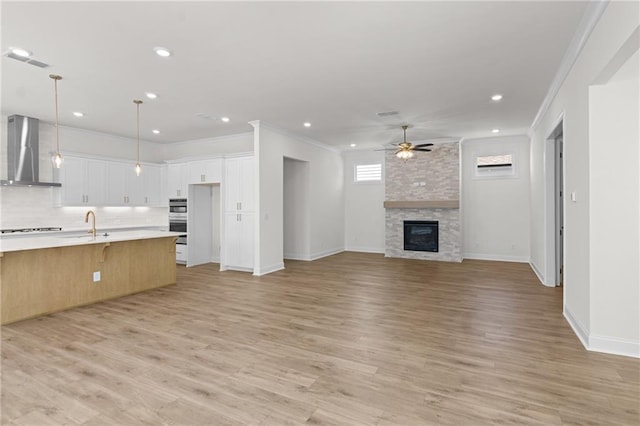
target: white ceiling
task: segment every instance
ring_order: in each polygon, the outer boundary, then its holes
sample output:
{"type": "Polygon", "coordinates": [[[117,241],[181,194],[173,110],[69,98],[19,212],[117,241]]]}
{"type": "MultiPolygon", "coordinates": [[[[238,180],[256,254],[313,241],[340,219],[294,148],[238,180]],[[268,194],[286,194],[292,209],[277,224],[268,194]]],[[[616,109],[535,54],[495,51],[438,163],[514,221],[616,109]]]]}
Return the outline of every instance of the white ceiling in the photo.
{"type": "Polygon", "coordinates": [[[252,131],[247,121],[262,120],[342,149],[356,142],[360,148],[401,141],[401,124],[409,123],[408,140],[422,140],[440,137],[491,137],[491,128],[501,128],[501,134],[523,134],[530,126],[588,3],[584,2],[327,2],[245,3],[233,2],[55,2],[33,3],[2,1],[2,52],[18,45],[31,51],[34,58],[52,66],[45,70],[2,56],[2,114],[24,114],[52,122],[54,117],[53,82],[47,76],[53,72],[65,77],[59,84],[60,124],[136,138],[134,98],[146,101],[141,107],[141,139],[162,142],[183,141],[252,131]],[[152,51],[155,46],[166,46],[175,54],[163,60],[152,51]],[[230,116],[231,123],[197,117],[198,112],[214,117],[230,116]],[[377,112],[400,111],[398,117],[378,118],[377,112]],[[160,95],[154,102],[143,97],[148,90],[160,95]],[[490,101],[491,94],[504,94],[500,103],[490,101]],[[85,112],[83,119],[72,116],[73,110],[85,112]],[[153,128],[161,129],[161,135],[151,135],[153,128]],[[313,124],[309,129],[302,126],[306,120],[313,124]]]}

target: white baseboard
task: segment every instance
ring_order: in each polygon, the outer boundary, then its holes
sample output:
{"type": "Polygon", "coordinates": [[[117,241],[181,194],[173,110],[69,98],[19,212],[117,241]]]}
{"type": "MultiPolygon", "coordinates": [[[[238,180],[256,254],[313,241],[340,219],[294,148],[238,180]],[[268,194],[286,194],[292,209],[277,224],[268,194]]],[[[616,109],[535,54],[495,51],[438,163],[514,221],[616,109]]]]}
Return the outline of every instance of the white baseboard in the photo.
{"type": "Polygon", "coordinates": [[[640,341],[635,341],[627,339],[623,339],[606,336],[590,335],[586,329],[573,315],[565,304],[563,315],[585,348],[590,351],[612,354],[637,358],[640,358],[640,341]]]}
{"type": "Polygon", "coordinates": [[[385,252],[385,248],[383,247],[376,247],[356,246],[347,246],[344,251],[359,252],[369,253],[384,254],[385,252]]]}
{"type": "Polygon", "coordinates": [[[284,253],[283,257],[287,260],[289,260],[310,261],[311,259],[309,255],[296,253],[284,253]]]}
{"type": "Polygon", "coordinates": [[[542,272],[541,272],[539,267],[538,267],[532,259],[531,261],[530,259],[529,264],[531,268],[538,278],[541,284],[546,285],[545,282],[542,272]]]}
{"type": "Polygon", "coordinates": [[[519,256],[497,255],[493,254],[473,253],[463,253],[463,259],[483,260],[496,261],[512,262],[523,263],[530,263],[530,258],[526,256],[519,256]]]}
{"type": "Polygon", "coordinates": [[[576,319],[565,304],[563,307],[563,315],[584,347],[589,351],[589,341],[588,332],[584,326],[576,319]]]}
{"type": "Polygon", "coordinates": [[[281,270],[285,269],[284,263],[282,262],[266,267],[260,268],[260,270],[258,271],[254,269],[253,274],[253,275],[258,276],[260,276],[275,272],[281,270]]]}
{"type": "Polygon", "coordinates": [[[316,260],[325,257],[340,253],[345,251],[344,247],[338,247],[340,248],[335,248],[311,254],[310,259],[311,260],[316,260]]]}
{"type": "Polygon", "coordinates": [[[626,339],[615,338],[604,336],[591,335],[589,338],[589,350],[592,351],[600,352],[637,358],[640,358],[640,342],[626,339]]]}

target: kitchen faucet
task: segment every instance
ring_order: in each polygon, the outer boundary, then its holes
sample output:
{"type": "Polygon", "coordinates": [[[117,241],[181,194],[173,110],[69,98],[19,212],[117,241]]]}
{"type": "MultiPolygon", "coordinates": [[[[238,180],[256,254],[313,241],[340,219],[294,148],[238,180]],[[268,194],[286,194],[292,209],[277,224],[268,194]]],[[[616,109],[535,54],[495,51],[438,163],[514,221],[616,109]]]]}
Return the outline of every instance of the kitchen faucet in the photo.
{"type": "Polygon", "coordinates": [[[91,234],[93,239],[95,239],[96,235],[96,225],[95,227],[96,218],[95,213],[91,210],[89,210],[85,215],[85,223],[88,223],[89,219],[89,216],[92,215],[92,220],[93,218],[92,224],[92,228],[87,232],[91,234]]]}

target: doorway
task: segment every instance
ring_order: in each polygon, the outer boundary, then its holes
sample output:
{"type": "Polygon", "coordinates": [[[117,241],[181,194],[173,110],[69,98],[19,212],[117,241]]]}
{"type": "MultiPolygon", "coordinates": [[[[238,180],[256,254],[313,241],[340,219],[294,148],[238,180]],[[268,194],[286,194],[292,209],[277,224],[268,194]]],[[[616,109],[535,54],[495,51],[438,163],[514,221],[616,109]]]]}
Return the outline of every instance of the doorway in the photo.
{"type": "Polygon", "coordinates": [[[545,149],[545,214],[546,240],[545,244],[546,258],[546,263],[544,285],[549,286],[562,286],[564,279],[564,214],[565,200],[564,177],[564,139],[563,122],[562,118],[546,140],[545,149]]]}
{"type": "Polygon", "coordinates": [[[555,245],[556,249],[555,278],[555,282],[556,286],[562,286],[563,282],[564,250],[564,241],[563,237],[564,229],[564,194],[563,190],[564,184],[563,155],[563,138],[562,129],[560,129],[560,133],[555,139],[555,154],[554,158],[555,164],[554,188],[555,198],[555,245]]]}
{"type": "Polygon", "coordinates": [[[309,162],[285,157],[283,161],[283,239],[284,259],[297,260],[310,260],[310,201],[309,194],[310,172],[309,162]]]}

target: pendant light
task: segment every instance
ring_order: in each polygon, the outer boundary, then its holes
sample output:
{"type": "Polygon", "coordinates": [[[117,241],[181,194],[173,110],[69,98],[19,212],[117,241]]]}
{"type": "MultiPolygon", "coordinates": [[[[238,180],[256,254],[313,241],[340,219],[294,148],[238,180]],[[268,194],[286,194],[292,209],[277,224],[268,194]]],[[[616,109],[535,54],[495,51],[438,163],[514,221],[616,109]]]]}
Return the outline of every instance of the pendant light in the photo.
{"type": "Polygon", "coordinates": [[[62,76],[53,74],[50,74],[49,77],[54,80],[55,104],[55,118],[56,140],[56,153],[52,157],[52,162],[54,167],[59,169],[63,162],[63,158],[60,152],[59,136],[58,113],[58,101],[57,82],[62,79],[62,76]]]}
{"type": "Polygon", "coordinates": [[[140,152],[139,123],[139,113],[140,105],[144,102],[141,100],[136,100],[132,101],[136,104],[137,114],[137,159],[135,167],[135,171],[137,176],[139,176],[142,170],[140,163],[140,152]]]}

